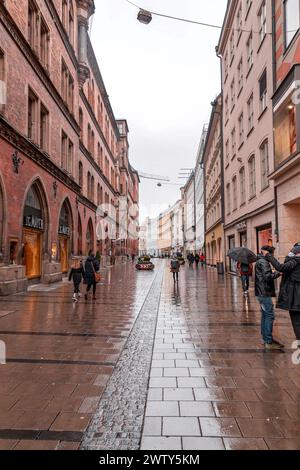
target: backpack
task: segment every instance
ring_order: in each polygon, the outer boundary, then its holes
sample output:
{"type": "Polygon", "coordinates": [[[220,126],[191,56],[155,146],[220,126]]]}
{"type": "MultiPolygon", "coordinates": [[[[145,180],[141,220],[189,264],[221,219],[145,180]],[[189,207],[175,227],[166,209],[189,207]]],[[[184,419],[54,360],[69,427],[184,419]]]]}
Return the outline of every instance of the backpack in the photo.
{"type": "Polygon", "coordinates": [[[173,269],[177,269],[179,265],[179,264],[178,260],[172,260],[171,263],[171,268],[173,269]]]}

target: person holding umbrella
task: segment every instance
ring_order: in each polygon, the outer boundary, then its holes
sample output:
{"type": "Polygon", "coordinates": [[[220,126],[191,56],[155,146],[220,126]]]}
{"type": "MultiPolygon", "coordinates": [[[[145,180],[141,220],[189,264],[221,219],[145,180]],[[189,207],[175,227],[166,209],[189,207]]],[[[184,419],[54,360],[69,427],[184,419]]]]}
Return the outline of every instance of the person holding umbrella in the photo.
{"type": "Polygon", "coordinates": [[[252,263],[256,262],[257,257],[252,251],[245,247],[237,247],[229,250],[228,255],[230,258],[237,262],[237,268],[240,274],[241,278],[243,291],[245,295],[248,295],[249,287],[249,278],[253,272],[252,263]]]}

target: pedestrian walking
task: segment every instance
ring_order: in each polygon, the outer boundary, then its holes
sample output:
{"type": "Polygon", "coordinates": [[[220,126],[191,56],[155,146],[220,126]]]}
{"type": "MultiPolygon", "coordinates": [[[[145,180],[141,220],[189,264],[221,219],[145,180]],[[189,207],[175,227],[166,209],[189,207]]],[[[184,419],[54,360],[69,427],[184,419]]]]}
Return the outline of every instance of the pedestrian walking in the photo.
{"type": "Polygon", "coordinates": [[[204,266],[205,262],[205,257],[204,253],[201,253],[200,258],[201,265],[204,266]]]}
{"type": "Polygon", "coordinates": [[[72,269],[70,270],[69,277],[69,281],[73,281],[74,289],[73,300],[74,302],[78,302],[80,295],[80,285],[85,275],[84,269],[81,260],[75,260],[72,269]]]}
{"type": "Polygon", "coordinates": [[[253,267],[251,263],[244,263],[238,262],[237,265],[237,269],[240,274],[241,279],[242,283],[242,287],[244,294],[244,295],[248,295],[249,291],[250,283],[250,276],[252,276],[253,272],[253,267]]]}
{"type": "Polygon", "coordinates": [[[133,252],[131,256],[132,262],[133,264],[135,261],[135,255],[133,252]]]}
{"type": "Polygon", "coordinates": [[[92,251],[90,251],[85,263],[85,282],[87,286],[85,296],[85,300],[88,300],[88,294],[92,287],[93,287],[93,300],[96,300],[96,291],[97,281],[96,276],[98,272],[100,267],[98,262],[95,256],[92,251]]]}
{"type": "Polygon", "coordinates": [[[286,258],[284,263],[282,264],[272,255],[267,256],[268,260],[278,272],[283,273],[277,305],[280,309],[289,311],[290,316],[295,335],[297,340],[300,341],[300,243],[297,243],[293,248],[289,255],[286,258]]]}
{"type": "Polygon", "coordinates": [[[195,257],[194,257],[193,253],[189,253],[189,256],[188,254],[187,258],[189,262],[189,266],[192,267],[195,261],[195,257]]]}
{"type": "Polygon", "coordinates": [[[265,346],[265,350],[280,350],[284,348],[284,346],[273,338],[273,326],[275,318],[275,312],[272,298],[276,296],[274,280],[280,277],[280,273],[272,271],[270,262],[268,260],[268,256],[274,254],[275,248],[268,246],[261,247],[261,252],[258,256],[255,268],[255,296],[256,296],[261,308],[261,333],[265,346]]]}
{"type": "Polygon", "coordinates": [[[174,256],[171,261],[171,272],[173,273],[173,277],[174,283],[179,282],[180,262],[179,264],[178,257],[174,256]]]}
{"type": "Polygon", "coordinates": [[[200,261],[200,257],[198,253],[195,255],[195,260],[196,268],[200,267],[199,266],[200,261]]]}

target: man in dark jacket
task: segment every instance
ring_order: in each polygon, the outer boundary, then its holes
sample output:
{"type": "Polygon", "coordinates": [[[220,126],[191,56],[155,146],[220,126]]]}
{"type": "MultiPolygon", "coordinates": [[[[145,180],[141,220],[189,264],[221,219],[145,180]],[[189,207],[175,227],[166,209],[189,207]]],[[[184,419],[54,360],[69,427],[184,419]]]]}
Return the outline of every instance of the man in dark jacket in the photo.
{"type": "Polygon", "coordinates": [[[99,264],[96,257],[95,256],[92,251],[90,251],[85,263],[85,282],[87,285],[86,293],[85,295],[85,299],[88,300],[88,294],[91,288],[92,286],[93,288],[93,300],[96,300],[96,281],[95,274],[99,269],[99,264]]]}
{"type": "Polygon", "coordinates": [[[264,246],[261,250],[261,254],[258,256],[255,269],[255,294],[261,306],[261,332],[264,343],[267,350],[281,350],[284,346],[273,339],[273,326],[275,318],[274,306],[273,303],[272,298],[276,296],[274,280],[280,277],[280,273],[273,273],[269,262],[266,256],[274,254],[275,248],[268,246],[264,246]]]}
{"type": "Polygon", "coordinates": [[[279,263],[273,256],[268,255],[268,261],[274,266],[276,270],[284,274],[282,280],[277,306],[281,309],[289,311],[295,335],[297,340],[300,341],[300,243],[297,243],[288,256],[283,264],[279,263]]]}

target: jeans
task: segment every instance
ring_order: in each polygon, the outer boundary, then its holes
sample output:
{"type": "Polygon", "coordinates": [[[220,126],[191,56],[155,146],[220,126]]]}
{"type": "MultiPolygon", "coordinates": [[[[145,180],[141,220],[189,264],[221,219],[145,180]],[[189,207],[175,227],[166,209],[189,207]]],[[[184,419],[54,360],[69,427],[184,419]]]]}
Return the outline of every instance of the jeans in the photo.
{"type": "Polygon", "coordinates": [[[244,292],[248,291],[249,289],[249,275],[245,274],[243,274],[242,276],[241,274],[242,287],[244,292]]]}
{"type": "Polygon", "coordinates": [[[300,312],[296,311],[290,311],[290,315],[293,327],[295,333],[296,339],[300,341],[300,312]]]}
{"type": "Polygon", "coordinates": [[[265,344],[272,344],[273,340],[273,324],[275,319],[275,315],[273,301],[271,297],[257,297],[261,307],[261,334],[265,344]]]}

